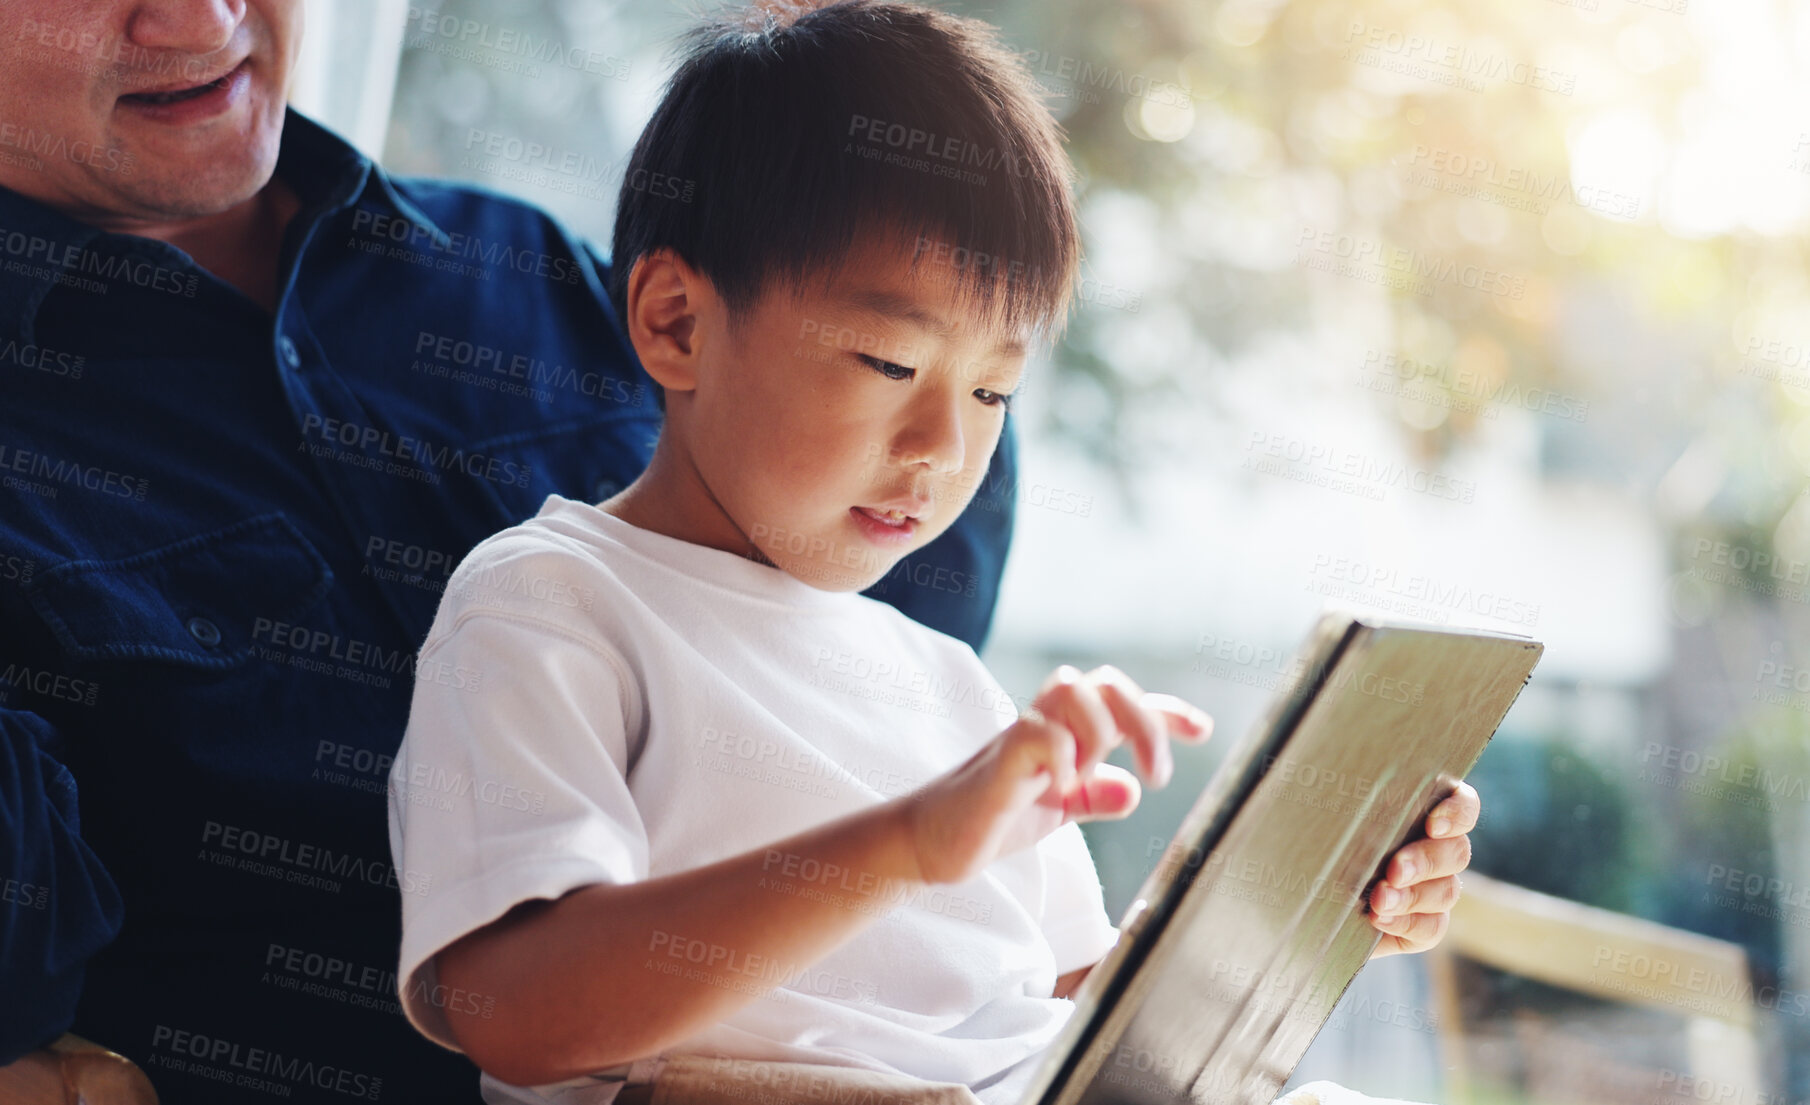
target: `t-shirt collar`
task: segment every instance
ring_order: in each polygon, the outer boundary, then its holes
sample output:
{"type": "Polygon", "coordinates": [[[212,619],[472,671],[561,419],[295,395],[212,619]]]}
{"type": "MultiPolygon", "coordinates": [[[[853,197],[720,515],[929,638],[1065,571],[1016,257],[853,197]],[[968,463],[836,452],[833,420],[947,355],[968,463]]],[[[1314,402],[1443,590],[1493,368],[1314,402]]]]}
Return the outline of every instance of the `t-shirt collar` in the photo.
{"type": "Polygon", "coordinates": [[[788,606],[817,607],[849,602],[856,592],[821,589],[782,570],[728,551],[690,542],[632,524],[589,503],[568,499],[554,493],[543,504],[537,518],[564,516],[592,531],[599,532],[650,561],[696,579],[788,606]]]}

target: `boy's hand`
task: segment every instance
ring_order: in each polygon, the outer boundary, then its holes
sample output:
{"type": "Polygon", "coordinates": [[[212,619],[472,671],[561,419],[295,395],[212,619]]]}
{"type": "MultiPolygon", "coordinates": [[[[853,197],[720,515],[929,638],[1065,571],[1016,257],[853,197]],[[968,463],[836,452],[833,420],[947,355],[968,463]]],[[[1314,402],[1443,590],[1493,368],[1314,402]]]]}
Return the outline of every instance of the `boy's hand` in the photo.
{"type": "Polygon", "coordinates": [[[1101,761],[1124,740],[1133,742],[1140,771],[1156,788],[1167,784],[1173,768],[1168,742],[1172,735],[1196,744],[1211,736],[1211,717],[1174,695],[1145,692],[1116,667],[1102,666],[1084,674],[1071,665],[1061,665],[1045,681],[1031,706],[1009,727],[958,768],[933,781],[907,801],[908,815],[922,879],[934,883],[957,883],[974,876],[997,858],[1031,845],[1067,821],[1125,817],[1137,806],[1142,791],[1134,775],[1101,761]]]}
{"type": "Polygon", "coordinates": [[[1369,894],[1373,925],[1385,935],[1370,958],[1402,953],[1422,953],[1438,944],[1447,929],[1449,914],[1461,894],[1457,874],[1467,868],[1472,854],[1468,833],[1476,824],[1480,814],[1480,795],[1467,783],[1459,782],[1457,789],[1433,809],[1426,822],[1427,837],[1405,845],[1389,860],[1384,877],[1369,894]]]}

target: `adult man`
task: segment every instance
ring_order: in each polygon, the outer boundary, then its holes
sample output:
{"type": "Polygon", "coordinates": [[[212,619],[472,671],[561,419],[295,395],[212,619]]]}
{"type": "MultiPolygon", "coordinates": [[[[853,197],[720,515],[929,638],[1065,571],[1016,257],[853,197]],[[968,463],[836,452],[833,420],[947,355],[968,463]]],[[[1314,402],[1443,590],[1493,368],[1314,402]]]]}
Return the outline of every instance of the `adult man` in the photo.
{"type": "MultiPolygon", "coordinates": [[[[476,1068],[414,1034],[396,1006],[397,893],[419,892],[419,875],[389,866],[383,792],[414,679],[477,680],[482,673],[416,669],[413,658],[452,567],[483,536],[534,513],[549,493],[602,500],[646,466],[661,417],[653,387],[621,337],[604,291],[607,262],[533,208],[463,189],[391,180],[337,138],[286,109],[284,91],[302,31],[300,0],[10,0],[0,8],[0,994],[0,1063],[18,1060],[70,1030],[130,1057],[170,1102],[243,1102],[259,1091],[291,1101],[476,1101],[476,1068]]],[[[978,648],[984,639],[1010,534],[1014,450],[1010,421],[974,504],[952,530],[867,592],[978,648]]],[[[533,810],[533,796],[427,768],[410,799],[467,793],[533,810]]],[[[424,1000],[481,1009],[486,995],[447,992],[424,1000]]]]}

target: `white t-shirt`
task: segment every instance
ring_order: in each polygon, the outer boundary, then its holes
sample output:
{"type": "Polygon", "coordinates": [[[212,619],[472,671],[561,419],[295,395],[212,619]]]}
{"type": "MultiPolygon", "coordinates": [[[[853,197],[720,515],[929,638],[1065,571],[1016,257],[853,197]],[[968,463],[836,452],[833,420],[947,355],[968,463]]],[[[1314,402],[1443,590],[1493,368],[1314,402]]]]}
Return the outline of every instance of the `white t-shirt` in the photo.
{"type": "MultiPolygon", "coordinates": [[[[926,627],[887,604],[850,592],[823,591],[774,567],[634,526],[593,506],[551,495],[536,517],[479,543],[455,570],[418,659],[409,725],[391,772],[389,839],[405,884],[399,982],[408,1019],[427,1036],[453,1048],[442,1010],[476,1008],[479,998],[439,988],[430,957],[521,903],[596,883],[626,883],[688,870],[773,842],[913,790],[958,765],[1017,718],[1016,706],[966,643],[926,627]]],[[[670,1052],[854,1066],[970,1085],[988,1105],[1010,1105],[1074,1005],[1050,995],[1057,975],[1097,961],[1117,940],[1081,830],[1072,822],[962,884],[898,891],[895,905],[814,965],[717,957],[684,937],[684,918],[648,957],[653,970],[712,970],[726,985],[779,986],[670,1052]]],[[[618,1085],[586,1079],[528,1091],[484,1076],[487,1101],[607,1103],[618,1085]]],[[[825,876],[774,862],[774,875],[801,887],[824,888],[825,876]]]]}

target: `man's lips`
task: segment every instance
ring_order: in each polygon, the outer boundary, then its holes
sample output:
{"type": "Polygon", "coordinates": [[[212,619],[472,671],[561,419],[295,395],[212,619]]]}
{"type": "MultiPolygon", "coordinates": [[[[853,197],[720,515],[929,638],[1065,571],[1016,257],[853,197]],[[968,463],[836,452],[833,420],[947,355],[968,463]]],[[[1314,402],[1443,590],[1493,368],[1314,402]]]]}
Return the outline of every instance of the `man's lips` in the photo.
{"type": "Polygon", "coordinates": [[[132,103],[156,106],[178,103],[214,92],[225,91],[235,76],[245,67],[248,59],[242,59],[239,63],[213,79],[199,83],[185,83],[121,95],[119,99],[132,103]]]}

